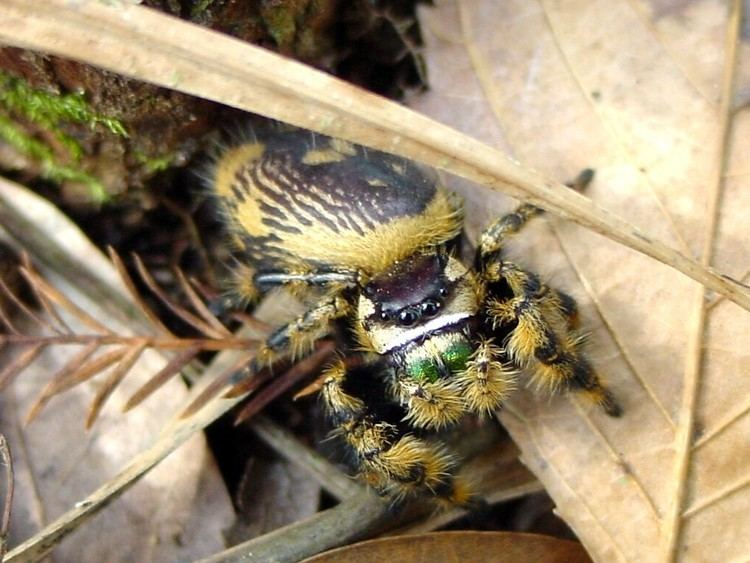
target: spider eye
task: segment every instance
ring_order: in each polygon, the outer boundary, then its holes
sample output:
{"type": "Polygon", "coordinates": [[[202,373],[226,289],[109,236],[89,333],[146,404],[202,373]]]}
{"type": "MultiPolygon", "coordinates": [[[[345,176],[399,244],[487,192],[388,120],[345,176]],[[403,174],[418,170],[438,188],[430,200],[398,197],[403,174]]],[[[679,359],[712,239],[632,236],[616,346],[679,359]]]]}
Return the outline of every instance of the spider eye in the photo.
{"type": "Polygon", "coordinates": [[[398,321],[400,325],[405,326],[410,326],[414,325],[417,321],[419,317],[418,313],[411,309],[405,309],[399,313],[398,321]]]}
{"type": "Polygon", "coordinates": [[[422,315],[428,318],[434,317],[439,311],[441,305],[438,301],[432,300],[427,300],[421,304],[422,315]]]}
{"type": "Polygon", "coordinates": [[[383,311],[380,314],[380,319],[383,321],[389,320],[390,316],[387,312],[383,311]]]}
{"type": "Polygon", "coordinates": [[[440,297],[446,297],[448,293],[448,289],[444,286],[441,286],[439,289],[439,293],[440,297]]]}

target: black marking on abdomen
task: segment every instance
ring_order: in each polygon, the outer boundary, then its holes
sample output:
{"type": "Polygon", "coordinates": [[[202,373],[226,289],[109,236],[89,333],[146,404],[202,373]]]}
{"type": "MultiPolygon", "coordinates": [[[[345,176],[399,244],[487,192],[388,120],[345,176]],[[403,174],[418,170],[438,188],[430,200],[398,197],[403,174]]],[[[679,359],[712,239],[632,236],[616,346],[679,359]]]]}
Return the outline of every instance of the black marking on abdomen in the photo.
{"type": "Polygon", "coordinates": [[[255,167],[252,172],[253,180],[258,191],[276,203],[287,212],[291,215],[301,224],[305,226],[311,226],[312,222],[294,209],[293,202],[289,193],[283,190],[277,191],[260,179],[259,174],[262,171],[268,178],[274,178],[273,174],[269,174],[267,170],[264,169],[267,162],[263,162],[261,166],[255,167]]]}
{"type": "MultiPolygon", "coordinates": [[[[309,206],[298,199],[295,194],[302,194],[321,206],[331,217],[335,217],[338,224],[342,229],[355,231],[362,236],[364,232],[355,219],[354,214],[356,210],[352,207],[352,202],[340,197],[341,192],[331,190],[329,185],[311,183],[311,179],[293,168],[286,169],[294,180],[289,180],[282,175],[279,176],[286,182],[285,186],[289,188],[295,201],[300,207],[309,206]],[[328,198],[322,196],[328,194],[328,198]]],[[[373,224],[367,224],[368,228],[373,229],[373,224]]],[[[339,228],[328,226],[339,232],[339,228]]],[[[288,162],[284,164],[289,166],[288,162]]]]}
{"type": "Polygon", "coordinates": [[[235,184],[231,185],[231,190],[236,202],[239,203],[243,203],[248,195],[244,192],[235,184]]]}
{"type": "Polygon", "coordinates": [[[281,223],[274,219],[269,217],[264,217],[261,221],[263,224],[276,230],[294,234],[302,234],[303,231],[297,227],[290,225],[287,223],[281,223]]]}
{"type": "Polygon", "coordinates": [[[277,206],[270,205],[263,200],[259,200],[259,209],[266,215],[275,217],[283,221],[288,219],[287,215],[277,206]]]}
{"type": "Polygon", "coordinates": [[[336,224],[323,214],[315,207],[307,203],[301,201],[293,195],[293,197],[295,204],[305,211],[317,221],[322,223],[331,230],[336,233],[339,233],[339,228],[336,224]]]}

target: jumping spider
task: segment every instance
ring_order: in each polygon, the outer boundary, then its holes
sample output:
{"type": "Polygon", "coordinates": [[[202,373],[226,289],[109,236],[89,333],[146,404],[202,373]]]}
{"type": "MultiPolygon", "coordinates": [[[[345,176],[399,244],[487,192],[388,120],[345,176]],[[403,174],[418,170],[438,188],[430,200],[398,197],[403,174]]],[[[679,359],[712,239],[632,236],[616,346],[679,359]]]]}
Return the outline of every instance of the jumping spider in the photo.
{"type": "Polygon", "coordinates": [[[256,369],[282,356],[305,354],[335,320],[347,326],[354,342],[345,353],[359,356],[358,368],[343,355],[325,370],[321,394],[332,424],[353,453],[361,476],[381,492],[397,497],[428,491],[448,503],[465,504],[471,500],[471,490],[455,473],[456,459],[429,433],[456,424],[465,413],[488,414],[500,408],[516,384],[518,369],[525,369],[537,383],[552,389],[564,388],[581,391],[613,417],[621,412],[611,393],[602,384],[581,349],[576,302],[571,297],[542,283],[537,275],[501,258],[506,239],[543,210],[525,203],[492,224],[481,234],[473,267],[464,265],[458,255],[463,225],[462,200],[439,185],[433,173],[405,159],[305,131],[275,131],[227,150],[217,161],[212,176],[213,188],[244,264],[238,271],[237,292],[250,300],[272,287],[287,286],[315,304],[306,313],[274,332],[263,345],[256,360],[256,369]]]}

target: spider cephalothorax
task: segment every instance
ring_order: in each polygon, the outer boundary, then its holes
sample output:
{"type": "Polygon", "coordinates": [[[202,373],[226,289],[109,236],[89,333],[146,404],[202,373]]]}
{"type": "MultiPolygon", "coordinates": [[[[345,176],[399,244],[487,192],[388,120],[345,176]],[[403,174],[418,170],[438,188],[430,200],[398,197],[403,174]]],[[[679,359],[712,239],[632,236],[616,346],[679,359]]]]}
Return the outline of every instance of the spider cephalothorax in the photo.
{"type": "Polygon", "coordinates": [[[357,344],[346,349],[362,361],[351,363],[340,357],[325,373],[321,395],[335,430],[352,449],[361,475],[379,490],[399,496],[426,490],[452,503],[468,503],[471,493],[454,474],[455,459],[428,432],[453,425],[466,413],[487,414],[499,408],[515,385],[519,370],[526,370],[534,381],[551,389],[581,390],[613,417],[619,414],[619,408],[582,353],[575,300],[541,282],[537,276],[502,258],[504,240],[542,210],[526,204],[493,223],[480,237],[474,267],[465,266],[456,254],[463,221],[460,199],[440,186],[434,174],[404,159],[305,131],[274,131],[228,151],[217,161],[212,182],[239,253],[246,260],[236,287],[250,299],[279,284],[289,286],[315,303],[304,315],[273,332],[259,352],[258,366],[284,355],[305,353],[336,319],[350,322],[357,344]]]}

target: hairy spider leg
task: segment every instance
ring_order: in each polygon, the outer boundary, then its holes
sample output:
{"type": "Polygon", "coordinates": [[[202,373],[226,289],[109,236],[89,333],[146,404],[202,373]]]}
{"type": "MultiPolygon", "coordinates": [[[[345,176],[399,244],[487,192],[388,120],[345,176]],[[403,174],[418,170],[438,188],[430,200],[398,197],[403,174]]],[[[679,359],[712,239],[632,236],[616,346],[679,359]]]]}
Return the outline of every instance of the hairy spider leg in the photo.
{"type": "Polygon", "coordinates": [[[433,429],[437,430],[455,425],[467,412],[466,406],[461,394],[461,387],[458,381],[451,377],[441,378],[434,381],[420,381],[405,373],[400,373],[391,378],[389,389],[392,399],[405,406],[406,412],[404,419],[416,428],[433,429]]]}
{"type": "MultiPolygon", "coordinates": [[[[522,204],[512,212],[500,218],[481,234],[477,255],[478,268],[490,293],[486,300],[487,315],[496,330],[505,325],[513,327],[505,342],[507,352],[516,365],[533,369],[533,378],[538,385],[554,389],[564,387],[580,390],[612,416],[620,416],[621,410],[610,391],[604,387],[582,350],[583,339],[576,331],[579,324],[578,308],[573,298],[542,283],[537,276],[525,271],[513,264],[502,260],[501,252],[507,238],[519,232],[529,220],[543,213],[542,209],[529,204],[522,204]],[[512,295],[492,295],[492,286],[505,286],[512,295]]],[[[579,190],[585,188],[593,177],[593,171],[585,169],[569,187],[579,190]]]]}
{"type": "Polygon", "coordinates": [[[302,297],[309,295],[309,290],[317,288],[338,288],[343,289],[357,284],[359,273],[350,271],[322,270],[311,270],[295,272],[279,271],[257,271],[252,267],[238,260],[233,266],[229,282],[230,297],[242,305],[246,305],[257,302],[261,296],[271,289],[282,286],[287,288],[292,294],[302,297]]]}
{"type": "Polygon", "coordinates": [[[490,415],[498,409],[516,387],[517,370],[503,363],[503,351],[491,339],[481,338],[478,346],[470,358],[465,371],[458,376],[457,381],[461,388],[467,410],[476,414],[490,415]]]}
{"type": "Polygon", "coordinates": [[[260,348],[255,361],[256,366],[269,365],[279,358],[288,355],[295,359],[305,355],[311,351],[316,341],[327,334],[331,321],[350,315],[352,305],[342,294],[341,290],[335,290],[326,295],[314,306],[296,318],[272,332],[260,348]]]}
{"type": "MultiPolygon", "coordinates": [[[[543,209],[528,203],[523,203],[513,211],[501,217],[486,229],[479,238],[478,256],[480,263],[487,261],[489,256],[501,252],[503,244],[508,237],[517,234],[529,220],[545,213],[543,209]]],[[[590,184],[594,176],[594,170],[585,168],[573,181],[565,184],[572,189],[581,192],[590,184]]]]}
{"type": "Polygon", "coordinates": [[[478,249],[478,257],[481,263],[485,261],[491,256],[500,253],[505,240],[509,237],[518,233],[526,224],[531,219],[545,213],[542,209],[533,205],[524,203],[520,205],[513,211],[501,217],[487,228],[483,232],[480,237],[478,249]]]}
{"type": "MultiPolygon", "coordinates": [[[[343,360],[339,359],[325,371],[321,394],[327,413],[335,428],[333,433],[340,436],[354,453],[361,477],[381,494],[389,497],[395,503],[415,494],[429,492],[449,505],[468,506],[474,501],[471,487],[459,476],[455,475],[456,460],[439,445],[411,434],[399,423],[404,411],[389,401],[367,396],[378,386],[369,386],[358,381],[360,373],[348,377],[346,365],[343,360]]],[[[363,368],[376,371],[375,365],[363,368]]]]}
{"type": "Polygon", "coordinates": [[[300,297],[309,299],[313,294],[310,289],[316,287],[326,291],[311,308],[288,323],[276,329],[267,337],[250,363],[242,370],[233,376],[231,382],[234,386],[229,395],[246,391],[246,385],[251,377],[281,358],[287,357],[298,359],[310,353],[319,339],[328,334],[330,323],[351,313],[352,306],[345,294],[358,274],[311,270],[303,273],[265,272],[258,274],[251,268],[239,263],[238,267],[245,277],[235,274],[234,284],[234,294],[247,302],[257,301],[258,297],[273,287],[284,286],[300,297]]]}
{"type": "Polygon", "coordinates": [[[504,326],[513,326],[505,342],[506,351],[515,363],[532,370],[534,383],[555,390],[561,387],[579,390],[611,416],[620,416],[621,410],[610,391],[606,389],[582,351],[582,337],[570,328],[571,311],[566,300],[560,298],[561,294],[542,283],[537,276],[525,271],[511,263],[498,261],[484,267],[485,278],[490,284],[504,282],[513,296],[505,298],[491,297],[487,299],[487,315],[496,330],[504,326]]]}
{"type": "Polygon", "coordinates": [[[352,309],[351,303],[343,296],[346,290],[357,283],[357,272],[326,270],[311,270],[300,272],[257,272],[247,267],[240,265],[244,269],[245,279],[240,287],[240,280],[234,282],[236,292],[250,300],[255,300],[258,296],[272,288],[284,286],[301,297],[309,297],[315,294],[310,291],[314,288],[319,288],[325,292],[315,305],[297,318],[273,331],[260,348],[252,367],[255,371],[286,355],[299,359],[311,351],[316,341],[327,333],[329,322],[350,314],[352,309]]]}

